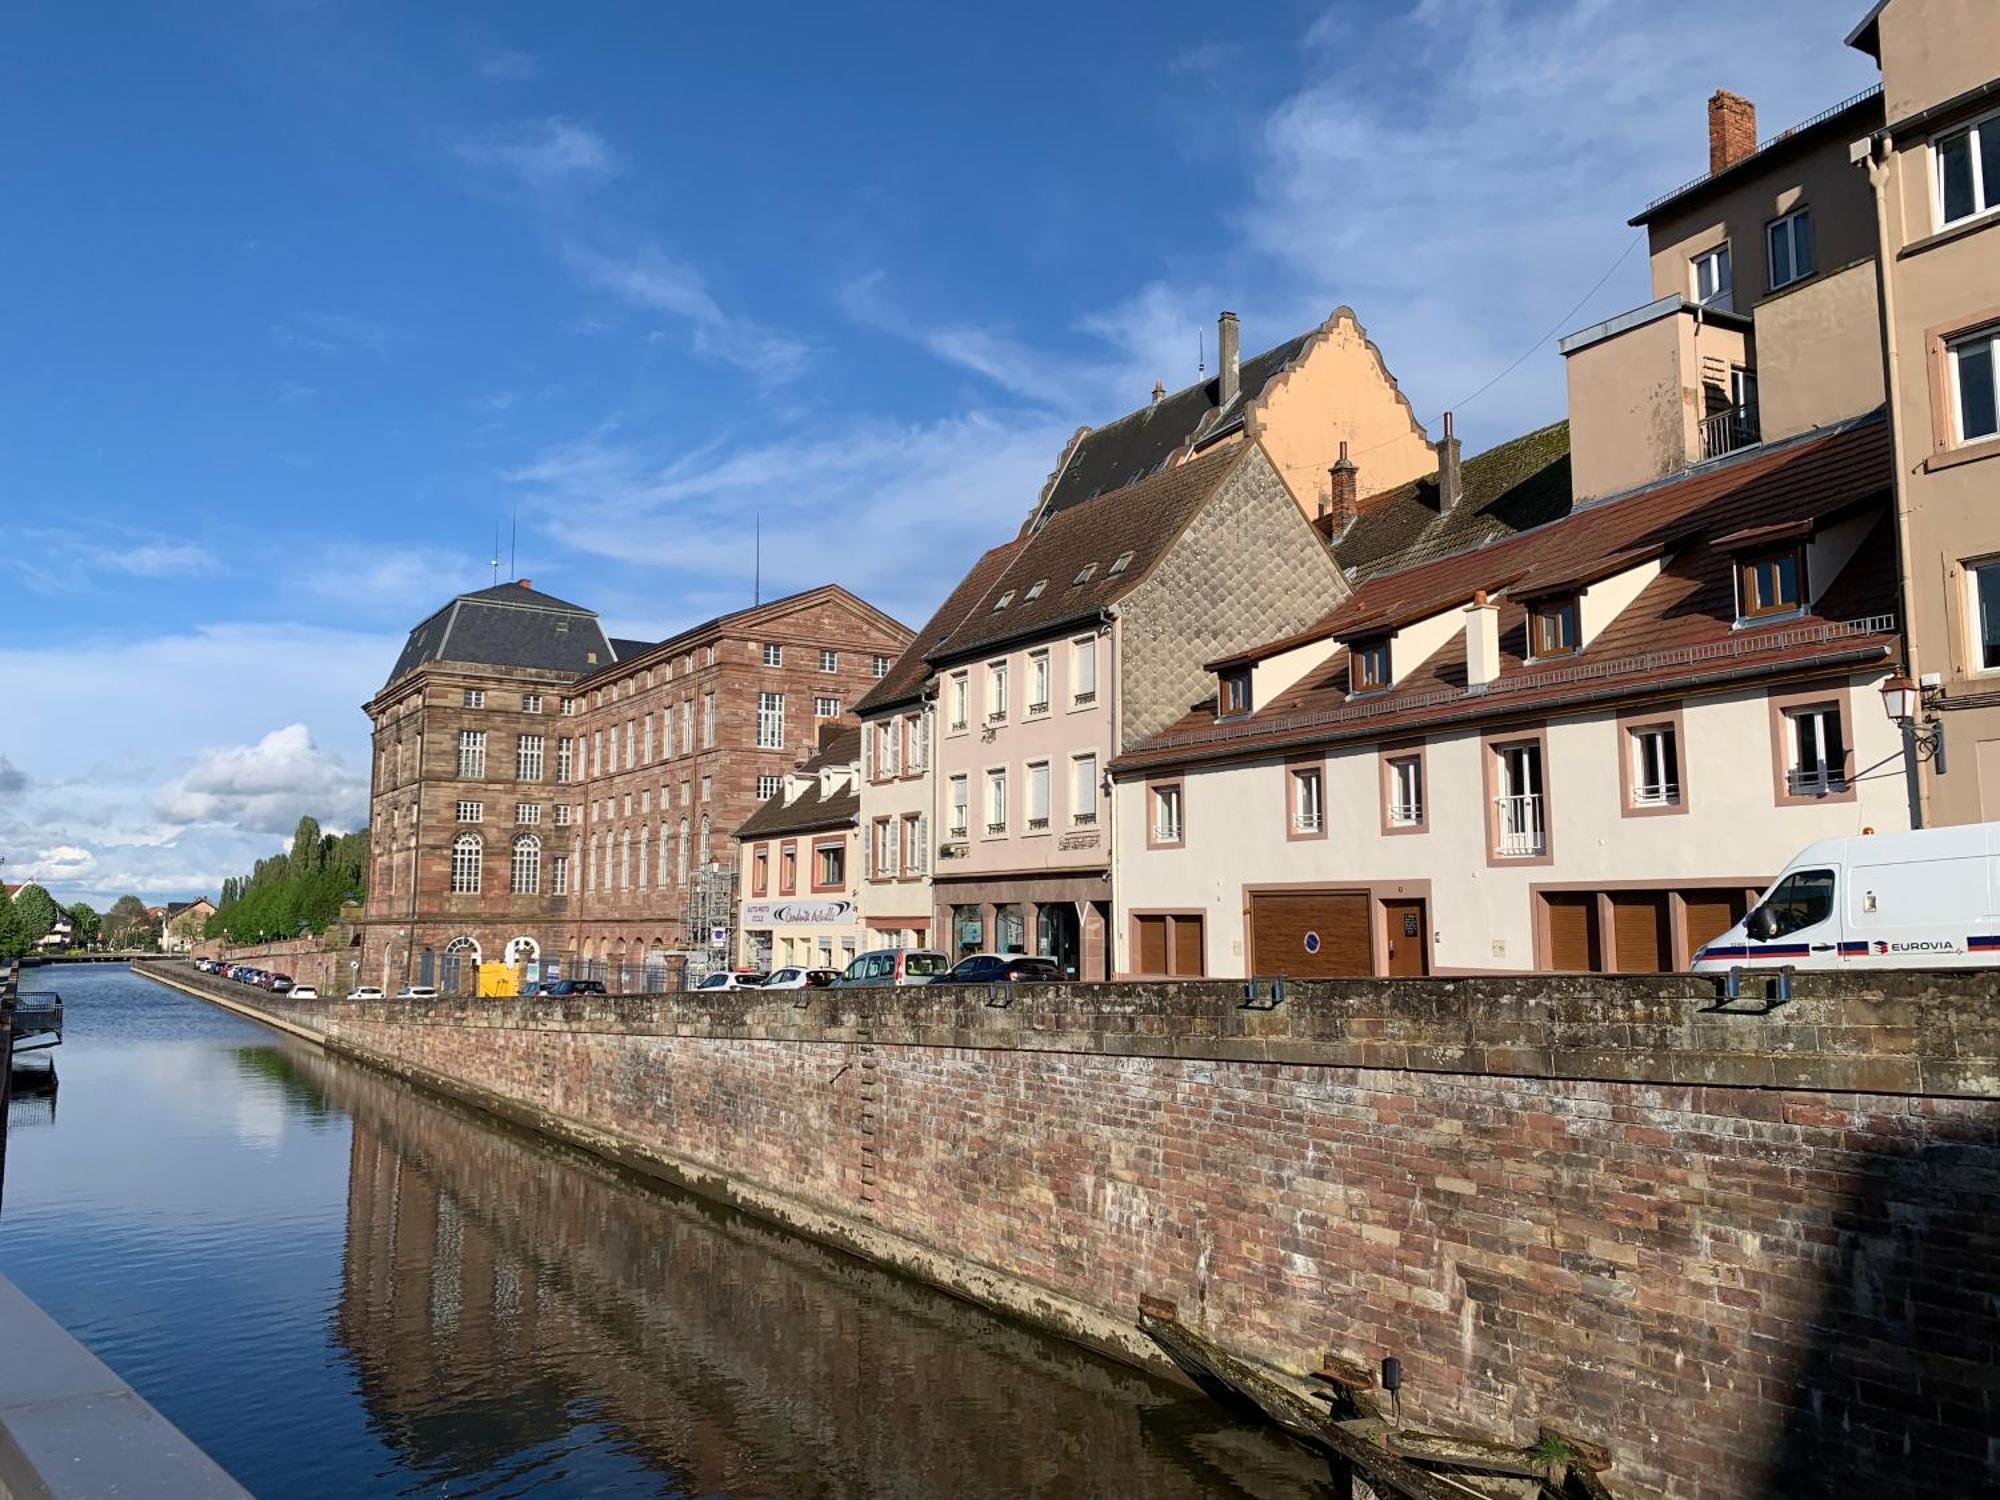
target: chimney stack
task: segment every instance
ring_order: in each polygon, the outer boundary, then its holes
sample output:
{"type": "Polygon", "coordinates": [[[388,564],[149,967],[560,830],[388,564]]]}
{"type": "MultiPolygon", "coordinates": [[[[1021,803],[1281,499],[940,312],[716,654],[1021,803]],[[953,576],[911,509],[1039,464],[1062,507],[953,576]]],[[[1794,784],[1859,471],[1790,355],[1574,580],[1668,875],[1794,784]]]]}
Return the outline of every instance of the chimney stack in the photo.
{"type": "Polygon", "coordinates": [[[1500,676],[1500,656],[1497,606],[1490,603],[1484,589],[1477,591],[1465,610],[1466,658],[1467,686],[1477,690],[1490,684],[1500,676]]]}
{"type": "Polygon", "coordinates": [[[1440,514],[1448,514],[1458,503],[1462,494],[1460,455],[1460,443],[1454,432],[1454,415],[1447,411],[1443,417],[1443,438],[1436,444],[1437,466],[1438,509],[1440,514]]]}
{"type": "Polygon", "coordinates": [[[1729,91],[1718,88],[1710,98],[1708,108],[1709,168],[1711,174],[1718,173],[1753,154],[1756,148],[1756,110],[1751,101],[1729,91]]]}
{"type": "Polygon", "coordinates": [[[517,580],[517,584],[520,588],[529,589],[532,587],[532,579],[524,578],[517,580]]]}
{"type": "Polygon", "coordinates": [[[1151,395],[1151,401],[1153,405],[1157,405],[1163,400],[1165,393],[1164,382],[1156,379],[1151,395]]]}
{"type": "Polygon", "coordinates": [[[1347,440],[1342,440],[1339,445],[1339,456],[1329,470],[1330,480],[1329,500],[1324,513],[1330,518],[1330,530],[1336,534],[1344,530],[1357,516],[1357,466],[1350,460],[1347,440]]]}
{"type": "Polygon", "coordinates": [[[1231,311],[1225,311],[1220,314],[1218,322],[1218,408],[1227,408],[1236,400],[1240,389],[1239,358],[1239,327],[1237,315],[1231,311]]]}

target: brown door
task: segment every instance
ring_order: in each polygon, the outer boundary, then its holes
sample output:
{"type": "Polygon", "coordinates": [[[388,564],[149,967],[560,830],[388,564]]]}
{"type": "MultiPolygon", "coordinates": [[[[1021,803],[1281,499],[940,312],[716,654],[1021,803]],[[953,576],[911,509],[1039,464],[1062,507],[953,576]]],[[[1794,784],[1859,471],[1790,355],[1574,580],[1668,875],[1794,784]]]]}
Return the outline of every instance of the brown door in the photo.
{"type": "Polygon", "coordinates": [[[1364,891],[1253,893],[1250,902],[1251,963],[1253,973],[1307,978],[1370,975],[1374,970],[1369,928],[1370,899],[1364,891]]]}
{"type": "Polygon", "coordinates": [[[1387,937],[1387,972],[1390,976],[1405,977],[1422,976],[1428,974],[1429,935],[1426,917],[1426,903],[1420,900],[1383,902],[1387,937]]]}
{"type": "Polygon", "coordinates": [[[1168,974],[1168,920],[1164,915],[1135,917],[1138,939],[1138,969],[1141,974],[1154,976],[1168,974]]]}
{"type": "Polygon", "coordinates": [[[1720,935],[1742,919],[1747,909],[1743,892],[1739,890],[1697,890],[1683,892],[1684,924],[1688,951],[1683,960],[1691,961],[1693,952],[1720,935]]]}
{"type": "Polygon", "coordinates": [[[1596,894],[1589,892],[1548,893],[1544,898],[1549,934],[1549,966],[1552,971],[1595,972],[1602,968],[1596,894]]]}
{"type": "Polygon", "coordinates": [[[1673,967],[1666,897],[1663,891],[1612,893],[1615,970],[1626,973],[1664,973],[1673,967]]]}
{"type": "Polygon", "coordinates": [[[1171,929],[1172,974],[1176,977],[1201,977],[1204,972],[1204,922],[1200,916],[1180,915],[1172,918],[1171,929]]]}

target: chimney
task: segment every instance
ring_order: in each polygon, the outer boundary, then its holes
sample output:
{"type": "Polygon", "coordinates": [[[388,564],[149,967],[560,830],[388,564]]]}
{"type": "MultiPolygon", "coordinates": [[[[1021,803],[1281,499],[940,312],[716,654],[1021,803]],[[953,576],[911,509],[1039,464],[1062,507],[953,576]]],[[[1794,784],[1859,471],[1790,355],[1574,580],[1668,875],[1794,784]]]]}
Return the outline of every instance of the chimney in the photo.
{"type": "Polygon", "coordinates": [[[1718,173],[1753,154],[1756,148],[1756,111],[1751,101],[1729,91],[1719,89],[1710,97],[1708,109],[1709,169],[1711,174],[1718,173]]]}
{"type": "Polygon", "coordinates": [[[1165,393],[1164,382],[1156,379],[1151,395],[1151,401],[1153,405],[1157,405],[1163,400],[1165,393]]]}
{"type": "Polygon", "coordinates": [[[1227,408],[1236,400],[1240,389],[1239,358],[1239,327],[1237,315],[1229,310],[1220,314],[1218,322],[1218,408],[1227,408]]]}
{"type": "Polygon", "coordinates": [[[1448,411],[1443,415],[1443,438],[1436,444],[1438,508],[1441,515],[1450,513],[1460,500],[1462,493],[1459,441],[1455,435],[1453,414],[1448,411]]]}
{"type": "Polygon", "coordinates": [[[517,586],[523,589],[530,589],[532,586],[532,580],[527,578],[522,578],[517,581],[517,586]]]}
{"type": "Polygon", "coordinates": [[[1498,678],[1500,666],[1498,608],[1490,602],[1484,589],[1476,592],[1471,603],[1465,608],[1466,666],[1468,688],[1482,689],[1498,678]]]}
{"type": "Polygon", "coordinates": [[[1333,533],[1340,533],[1355,519],[1357,512],[1357,466],[1350,460],[1347,440],[1342,440],[1339,445],[1339,456],[1330,469],[1330,488],[1328,502],[1324,513],[1330,518],[1330,528],[1333,533]]]}

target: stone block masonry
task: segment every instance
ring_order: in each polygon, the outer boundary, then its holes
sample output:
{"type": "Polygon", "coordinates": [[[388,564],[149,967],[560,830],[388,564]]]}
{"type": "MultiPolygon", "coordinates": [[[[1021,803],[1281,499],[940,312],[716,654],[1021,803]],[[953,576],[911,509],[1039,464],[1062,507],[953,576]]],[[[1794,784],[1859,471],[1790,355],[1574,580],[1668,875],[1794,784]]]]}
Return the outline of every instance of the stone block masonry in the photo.
{"type": "Polygon", "coordinates": [[[604,1002],[268,1005],[340,1049],[1137,1360],[1150,1355],[1132,1325],[1140,1294],[1174,1298],[1186,1319],[1235,1354],[1293,1371],[1399,1355],[1410,1424],[1531,1441],[1542,1421],[1610,1448],[1617,1493],[1703,1500],[1781,1496],[1970,1494],[2000,1487],[2000,1030],[1983,976],[1815,976],[1771,1014],[1717,1014],[1711,988],[1686,978],[1357,981],[1295,986],[1274,1006],[1220,983],[876,992],[649,997],[604,1002]]]}

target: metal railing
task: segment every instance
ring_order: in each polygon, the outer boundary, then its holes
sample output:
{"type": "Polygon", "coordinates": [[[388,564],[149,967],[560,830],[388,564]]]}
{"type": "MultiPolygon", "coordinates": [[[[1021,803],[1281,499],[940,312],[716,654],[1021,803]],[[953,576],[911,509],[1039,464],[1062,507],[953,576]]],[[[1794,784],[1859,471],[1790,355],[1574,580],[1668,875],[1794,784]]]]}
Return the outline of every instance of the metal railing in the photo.
{"type": "Polygon", "coordinates": [[[1752,401],[1716,413],[1703,419],[1700,425],[1700,460],[1713,460],[1758,444],[1761,440],[1757,405],[1752,401]]]}
{"type": "Polygon", "coordinates": [[[1503,857],[1532,857],[1544,854],[1548,848],[1543,813],[1543,800],[1540,794],[1530,793],[1495,798],[1498,811],[1498,854],[1503,857]]]}
{"type": "MultiPolygon", "coordinates": [[[[1757,144],[1754,152],[1761,153],[1779,141],[1811,128],[1882,92],[1879,82],[1797,124],[1757,144]]],[[[1717,175],[1708,171],[1685,182],[1647,203],[1641,211],[1640,217],[1650,214],[1653,210],[1717,175]]]]}
{"type": "Polygon", "coordinates": [[[1400,827],[1408,827],[1420,825],[1424,819],[1421,803],[1403,802],[1391,803],[1388,809],[1388,820],[1391,826],[1400,827]]]}
{"type": "Polygon", "coordinates": [[[1812,770],[1791,769],[1787,774],[1788,791],[1793,796],[1822,796],[1844,792],[1848,787],[1848,779],[1844,770],[1823,767],[1812,770]]]}
{"type": "Polygon", "coordinates": [[[1632,791],[1632,805],[1643,807],[1670,806],[1679,801],[1679,790],[1677,785],[1671,782],[1639,784],[1632,791]]]}

